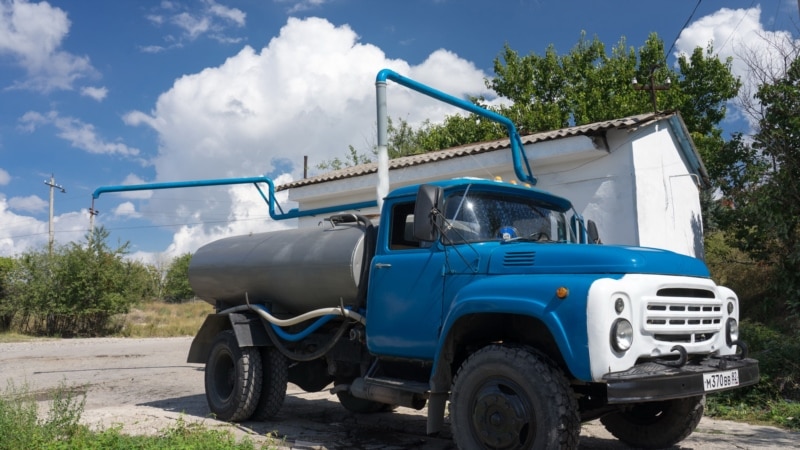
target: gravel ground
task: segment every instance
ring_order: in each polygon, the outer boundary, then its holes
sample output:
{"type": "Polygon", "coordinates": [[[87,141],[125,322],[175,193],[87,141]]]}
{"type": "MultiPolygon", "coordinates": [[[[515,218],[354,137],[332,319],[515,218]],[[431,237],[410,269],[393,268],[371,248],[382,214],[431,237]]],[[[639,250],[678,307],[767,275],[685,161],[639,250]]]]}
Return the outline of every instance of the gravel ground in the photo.
{"type": "MultiPolygon", "coordinates": [[[[25,385],[33,392],[43,392],[62,384],[87,395],[83,422],[98,427],[121,425],[127,434],[153,434],[170,426],[180,419],[189,422],[201,422],[210,427],[228,428],[238,435],[259,439],[266,435],[278,436],[282,448],[391,450],[398,449],[453,449],[448,426],[438,438],[425,435],[425,412],[400,407],[394,412],[366,416],[349,413],[328,392],[306,393],[291,384],[283,408],[275,420],[267,422],[247,422],[233,425],[210,419],[203,388],[203,365],[185,363],[191,338],[115,339],[94,339],[55,340],[0,344],[0,382],[5,386],[11,381],[18,387],[25,385]]],[[[800,446],[800,434],[774,428],[703,418],[697,430],[675,449],[792,449],[800,446]]],[[[627,447],[614,439],[596,420],[582,425],[580,449],[623,449],[627,447]]]]}

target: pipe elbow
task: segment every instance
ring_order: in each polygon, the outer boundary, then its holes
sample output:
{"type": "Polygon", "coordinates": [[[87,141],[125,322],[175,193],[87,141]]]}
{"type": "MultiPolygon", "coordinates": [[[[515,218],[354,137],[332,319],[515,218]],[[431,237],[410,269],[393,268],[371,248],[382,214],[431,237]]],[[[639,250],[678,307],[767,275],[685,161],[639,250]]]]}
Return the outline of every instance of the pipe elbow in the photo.
{"type": "Polygon", "coordinates": [[[376,83],[386,83],[387,80],[393,77],[398,75],[398,74],[390,69],[386,68],[380,70],[377,75],[376,78],[376,83]]]}

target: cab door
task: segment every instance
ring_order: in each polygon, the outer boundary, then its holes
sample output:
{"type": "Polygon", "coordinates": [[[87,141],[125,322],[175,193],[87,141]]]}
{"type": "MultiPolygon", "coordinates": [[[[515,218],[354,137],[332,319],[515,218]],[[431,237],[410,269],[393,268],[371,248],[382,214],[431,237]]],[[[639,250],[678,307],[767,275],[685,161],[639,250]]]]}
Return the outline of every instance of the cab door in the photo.
{"type": "Polygon", "coordinates": [[[411,232],[413,221],[413,201],[391,205],[389,218],[382,218],[380,235],[377,243],[378,248],[371,264],[367,306],[367,345],[370,352],[377,355],[426,360],[433,360],[442,324],[442,302],[444,274],[444,255],[438,243],[424,243],[414,239],[411,232]]]}

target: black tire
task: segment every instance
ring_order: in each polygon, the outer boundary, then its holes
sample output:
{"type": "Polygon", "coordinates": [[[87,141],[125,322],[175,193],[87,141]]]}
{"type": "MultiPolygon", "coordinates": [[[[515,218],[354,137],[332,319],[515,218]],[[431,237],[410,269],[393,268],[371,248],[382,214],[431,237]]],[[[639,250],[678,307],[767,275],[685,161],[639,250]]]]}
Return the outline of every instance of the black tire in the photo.
{"type": "Polygon", "coordinates": [[[601,418],[601,422],[607,430],[619,440],[633,447],[649,449],[653,449],[670,447],[688,437],[694,430],[703,416],[705,401],[705,396],[696,396],[681,399],[635,404],[622,411],[609,414],[601,418]]]}
{"type": "Polygon", "coordinates": [[[205,386],[207,402],[211,411],[218,419],[235,422],[247,420],[252,416],[258,404],[262,387],[262,363],[259,349],[255,347],[240,348],[232,329],[219,333],[212,346],[205,369],[205,386]]]}
{"type": "Polygon", "coordinates": [[[260,350],[263,372],[263,377],[261,395],[253,417],[254,420],[265,420],[273,418],[280,411],[286,395],[288,375],[288,365],[285,357],[274,347],[261,347],[260,350]]]}
{"type": "Polygon", "coordinates": [[[449,412],[453,437],[458,448],[463,450],[482,449],[568,449],[577,448],[580,426],[577,404],[566,378],[547,358],[525,348],[499,345],[489,345],[472,354],[461,366],[454,380],[450,400],[449,412]]]}

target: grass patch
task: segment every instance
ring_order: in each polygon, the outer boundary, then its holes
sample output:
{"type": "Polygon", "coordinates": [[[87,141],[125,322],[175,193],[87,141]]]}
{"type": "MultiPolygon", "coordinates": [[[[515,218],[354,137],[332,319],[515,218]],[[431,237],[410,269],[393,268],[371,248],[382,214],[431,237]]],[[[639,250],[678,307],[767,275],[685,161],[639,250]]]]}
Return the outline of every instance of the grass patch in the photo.
{"type": "Polygon", "coordinates": [[[707,408],[706,415],[715,418],[757,424],[776,426],[800,432],[800,403],[785,401],[786,400],[770,401],[760,405],[756,402],[737,401],[730,397],[713,395],[707,398],[707,408]]]}
{"type": "Polygon", "coordinates": [[[22,342],[38,340],[42,340],[43,338],[28,335],[19,333],[14,331],[9,331],[0,333],[0,343],[17,342],[22,342]]]}
{"type": "Polygon", "coordinates": [[[166,303],[155,301],[141,304],[134,308],[127,314],[119,316],[115,319],[121,321],[117,336],[138,338],[155,337],[165,337],[194,336],[201,326],[207,315],[214,312],[214,308],[209,303],[202,301],[193,301],[182,303],[166,303]]]}
{"type": "Polygon", "coordinates": [[[41,414],[36,398],[26,386],[19,388],[11,384],[0,397],[0,450],[35,449],[53,450],[70,449],[129,449],[133,448],[146,450],[179,449],[212,449],[229,450],[273,449],[277,446],[270,440],[260,445],[247,437],[238,440],[229,430],[211,430],[198,423],[189,423],[181,419],[155,436],[136,436],[126,435],[121,432],[121,426],[95,431],[79,422],[84,409],[85,394],[77,394],[78,390],[62,386],[49,393],[48,407],[45,414],[41,414]]]}

